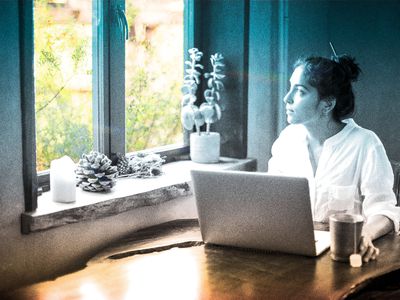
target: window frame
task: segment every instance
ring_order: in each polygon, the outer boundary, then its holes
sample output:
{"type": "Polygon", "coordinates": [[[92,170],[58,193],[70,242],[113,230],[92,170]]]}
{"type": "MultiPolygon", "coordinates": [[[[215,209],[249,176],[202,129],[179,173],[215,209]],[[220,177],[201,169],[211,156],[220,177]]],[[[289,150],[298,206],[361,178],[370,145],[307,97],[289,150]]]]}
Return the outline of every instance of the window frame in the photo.
{"type": "Polygon", "coordinates": [[[125,0],[93,0],[93,19],[97,26],[92,25],[93,53],[92,57],[93,75],[93,95],[92,99],[93,103],[93,120],[94,148],[95,150],[103,153],[111,158],[116,153],[124,153],[125,145],[125,76],[124,72],[125,66],[125,51],[124,44],[125,42],[122,29],[118,27],[117,7],[125,11],[125,0]]]}
{"type": "Polygon", "coordinates": [[[36,151],[35,108],[34,68],[33,67],[34,58],[33,7],[33,0],[19,0],[19,12],[20,54],[21,107],[22,127],[23,181],[24,189],[25,211],[30,212],[36,210],[37,206],[38,184],[38,179],[36,169],[36,151]]]}
{"type": "MultiPolygon", "coordinates": [[[[93,48],[92,53],[93,74],[92,79],[93,87],[93,124],[94,150],[104,153],[112,159],[116,153],[125,153],[125,44],[124,33],[119,26],[117,11],[118,8],[125,11],[125,0],[93,0],[93,21],[98,25],[92,27],[93,36],[92,44],[93,48]]],[[[33,212],[37,207],[37,196],[50,189],[50,170],[36,172],[35,104],[34,71],[34,0],[19,0],[20,15],[21,64],[21,95],[23,134],[24,185],[25,199],[25,212],[33,212]]],[[[187,50],[197,44],[199,38],[198,29],[200,0],[184,0],[184,59],[188,59],[187,50]]],[[[182,145],[169,145],[143,150],[154,152],[166,157],[166,162],[175,161],[184,158],[188,158],[189,148],[189,132],[184,129],[182,145]]],[[[134,153],[127,153],[128,157],[134,153]]]]}

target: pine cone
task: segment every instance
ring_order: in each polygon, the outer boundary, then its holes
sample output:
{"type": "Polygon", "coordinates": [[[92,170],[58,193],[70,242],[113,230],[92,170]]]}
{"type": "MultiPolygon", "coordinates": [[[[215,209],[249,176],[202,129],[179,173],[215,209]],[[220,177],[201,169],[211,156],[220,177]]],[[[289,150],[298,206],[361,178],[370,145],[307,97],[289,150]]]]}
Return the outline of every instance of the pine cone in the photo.
{"type": "Polygon", "coordinates": [[[131,176],[138,178],[145,178],[149,177],[158,176],[162,174],[161,165],[165,162],[164,158],[161,158],[159,154],[151,153],[142,153],[140,152],[133,155],[129,158],[129,164],[131,176]]]}
{"type": "Polygon", "coordinates": [[[119,175],[125,175],[130,173],[130,169],[129,162],[125,155],[120,153],[117,153],[117,164],[116,164],[119,175]]]}
{"type": "Polygon", "coordinates": [[[84,190],[94,192],[107,191],[111,189],[116,183],[115,179],[118,175],[117,166],[111,166],[111,160],[105,155],[96,151],[92,151],[88,154],[83,154],[81,159],[79,161],[78,166],[75,172],[77,180],[77,186],[81,187],[84,190]]]}

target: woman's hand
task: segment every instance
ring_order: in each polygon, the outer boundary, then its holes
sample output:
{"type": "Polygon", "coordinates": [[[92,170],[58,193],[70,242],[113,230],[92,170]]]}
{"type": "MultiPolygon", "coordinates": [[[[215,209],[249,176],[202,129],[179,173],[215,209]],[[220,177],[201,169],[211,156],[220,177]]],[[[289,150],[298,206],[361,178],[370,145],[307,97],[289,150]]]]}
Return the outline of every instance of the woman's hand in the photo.
{"type": "Polygon", "coordinates": [[[375,260],[378,256],[380,252],[379,249],[374,246],[372,242],[373,240],[378,238],[393,230],[394,228],[393,222],[387,217],[382,215],[374,215],[369,218],[367,223],[364,225],[359,246],[360,255],[362,256],[363,262],[367,262],[371,260],[375,260]]]}
{"type": "Polygon", "coordinates": [[[379,254],[380,253],[379,249],[374,246],[372,242],[372,238],[367,234],[362,236],[360,241],[359,248],[360,253],[358,253],[362,256],[363,262],[368,262],[371,260],[375,260],[379,254]]]}

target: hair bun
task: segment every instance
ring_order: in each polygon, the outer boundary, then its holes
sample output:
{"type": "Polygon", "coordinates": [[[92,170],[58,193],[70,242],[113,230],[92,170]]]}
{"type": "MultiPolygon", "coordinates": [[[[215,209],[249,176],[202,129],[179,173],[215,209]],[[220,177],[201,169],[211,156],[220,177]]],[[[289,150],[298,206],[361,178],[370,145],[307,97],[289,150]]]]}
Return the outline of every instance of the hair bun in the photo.
{"type": "Polygon", "coordinates": [[[351,81],[356,81],[361,71],[358,64],[355,62],[355,58],[347,55],[339,55],[338,58],[337,62],[341,65],[347,76],[351,81]]]}

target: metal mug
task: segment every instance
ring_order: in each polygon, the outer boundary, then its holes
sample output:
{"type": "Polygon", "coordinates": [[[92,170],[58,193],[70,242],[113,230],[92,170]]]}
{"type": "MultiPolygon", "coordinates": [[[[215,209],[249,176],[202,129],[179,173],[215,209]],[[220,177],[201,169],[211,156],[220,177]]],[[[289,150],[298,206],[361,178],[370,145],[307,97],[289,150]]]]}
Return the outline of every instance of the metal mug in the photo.
{"type": "Polygon", "coordinates": [[[330,255],[333,260],[343,262],[348,262],[351,254],[358,253],[358,249],[360,241],[362,229],[364,221],[362,216],[357,214],[343,213],[339,213],[330,216],[329,219],[330,231],[331,243],[330,250],[331,254],[330,255]]]}

